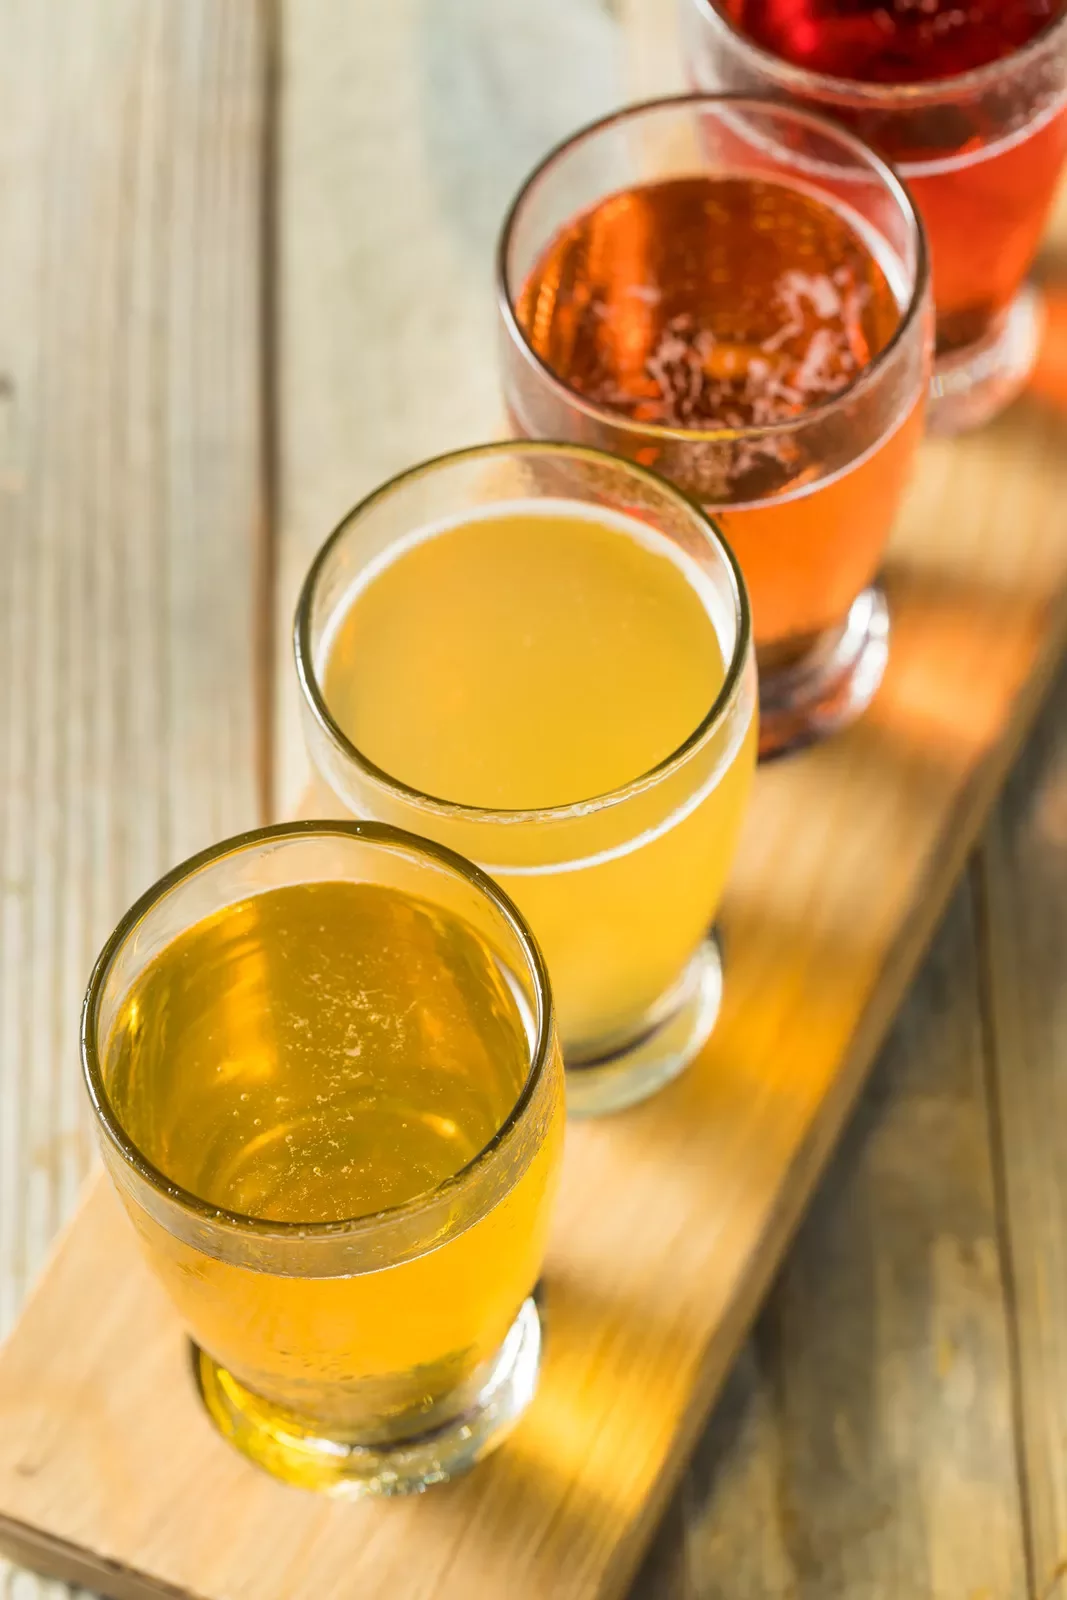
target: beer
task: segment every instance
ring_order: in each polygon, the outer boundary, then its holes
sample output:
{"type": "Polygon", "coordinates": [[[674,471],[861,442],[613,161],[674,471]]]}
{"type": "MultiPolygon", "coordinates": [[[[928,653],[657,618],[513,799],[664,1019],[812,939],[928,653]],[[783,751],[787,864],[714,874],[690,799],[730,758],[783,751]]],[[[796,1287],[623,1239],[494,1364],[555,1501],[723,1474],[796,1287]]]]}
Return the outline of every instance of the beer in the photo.
{"type": "MultiPolygon", "coordinates": [[[[894,336],[902,314],[891,276],[854,222],[805,190],[762,179],[707,174],[649,183],[613,194],[570,221],[549,245],[526,279],[515,311],[532,349],[569,390],[644,428],[704,431],[785,425],[853,385],[894,336]]],[[[755,451],[746,475],[729,484],[728,504],[717,504],[702,476],[698,445],[694,445],[695,472],[679,486],[710,505],[740,559],[752,601],[756,645],[761,669],[774,669],[801,656],[821,633],[839,623],[877,570],[922,424],[915,397],[848,469],[823,481],[808,462],[789,484],[787,442],[774,454],[755,451]]]]}
{"type": "Polygon", "coordinates": [[[843,106],[837,114],[899,167],[922,210],[931,246],[939,355],[977,344],[1011,303],[1035,255],[1067,151],[1067,107],[1053,94],[1028,128],[1018,105],[1008,130],[1001,129],[988,109],[952,92],[952,80],[1010,60],[1066,15],[1064,0],[971,0],[965,8],[950,0],[894,0],[880,8],[860,0],[721,0],[721,9],[738,31],[772,54],[811,73],[834,80],[902,88],[912,92],[914,102],[932,84],[941,85],[942,97],[924,105],[921,126],[914,126],[874,97],[860,109],[843,106]]]}
{"type": "Polygon", "coordinates": [[[887,659],[888,615],[876,576],[921,432],[928,369],[926,264],[917,213],[895,177],[869,149],[827,120],[769,100],[706,96],[671,99],[626,108],[580,131],[543,160],[522,186],[503,227],[497,259],[504,398],[515,430],[528,439],[565,439],[633,460],[669,479],[713,517],[741,562],[751,601],[760,683],[760,753],[770,756],[842,728],[861,714],[878,687],[887,659]]]}
{"type": "MultiPolygon", "coordinates": [[[[215,1421],[242,1449],[283,1478],[314,1487],[389,1487],[406,1471],[412,1485],[466,1463],[508,1417],[505,1403],[480,1441],[472,1419],[520,1320],[533,1341],[513,1413],[524,1405],[537,1368],[536,1314],[528,1300],[540,1268],[561,1146],[561,1074],[544,996],[505,954],[507,939],[460,913],[453,891],[437,901],[410,891],[406,844],[376,882],[360,876],[388,847],[360,837],[353,876],[300,879],[229,897],[162,944],[125,987],[100,1031],[99,1084],[90,1065],[90,1084],[108,1134],[103,1150],[150,1259],[196,1341],[201,1388],[215,1421]],[[389,1448],[459,1419],[468,1432],[438,1443],[429,1463],[390,1465],[389,1448]]],[[[293,850],[316,842],[314,826],[267,833],[293,850]]],[[[344,826],[323,825],[337,864],[343,864],[344,826]]],[[[102,974],[94,984],[104,998],[118,979],[102,974]]],[[[133,961],[138,939],[112,959],[133,961]]],[[[414,854],[423,874],[443,868],[414,854]]]]}
{"type": "Polygon", "coordinates": [[[655,772],[698,729],[723,689],[726,667],[713,616],[715,596],[698,564],[638,518],[571,501],[493,505],[477,516],[413,532],[360,575],[322,646],[324,699],[340,729],[366,759],[408,787],[461,806],[509,814],[513,821],[476,840],[447,831],[446,841],[476,856],[524,910],[547,957],[568,1061],[597,1054],[601,1042],[628,1034],[679,976],[713,918],[735,847],[753,770],[755,729],[751,710],[715,763],[636,801],[628,817],[596,801],[655,772]],[[574,846],[561,852],[556,808],[589,807],[574,846]]]}

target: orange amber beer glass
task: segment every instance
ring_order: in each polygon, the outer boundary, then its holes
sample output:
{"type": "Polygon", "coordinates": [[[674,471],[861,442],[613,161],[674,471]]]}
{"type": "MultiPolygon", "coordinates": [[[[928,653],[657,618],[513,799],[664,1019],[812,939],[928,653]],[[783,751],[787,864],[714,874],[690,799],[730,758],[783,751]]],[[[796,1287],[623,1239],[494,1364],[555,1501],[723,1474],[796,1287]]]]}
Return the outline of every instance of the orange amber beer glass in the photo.
{"type": "Polygon", "coordinates": [[[572,1110],[606,1110],[644,1097],[687,1063],[711,1031],[720,995],[718,955],[708,933],[735,849],[756,755],[755,676],[745,592],[729,549],[699,509],[640,467],[572,447],[519,443],[484,447],[428,463],[387,484],[351,513],[322,549],[305,582],[296,620],[296,656],[311,758],[349,811],[418,829],[479,862],[522,908],[545,954],[557,1007],[572,1110]]]}
{"type": "Polygon", "coordinates": [[[341,823],[292,824],[243,835],[181,865],[132,908],[105,946],[90,983],[83,1016],[83,1063],[105,1161],[148,1257],[196,1342],[196,1370],[207,1409],[222,1433],[264,1468],[292,1484],[353,1496],[419,1489],[463,1469],[499,1442],[530,1398],[539,1368],[540,1326],[531,1292],[540,1270],[562,1146],[562,1073],[543,961],[511,902],[475,868],[428,842],[382,827],[341,823]]]}
{"type": "Polygon", "coordinates": [[[888,618],[875,578],[921,431],[930,342],[928,276],[922,231],[914,205],[892,172],[857,138],[816,115],[757,99],[692,97],[634,106],[584,130],[549,155],[527,180],[505,222],[497,258],[504,392],[516,430],[527,437],[571,439],[653,467],[711,512],[740,559],[751,598],[760,682],[760,753],[774,753],[841,727],[860,713],[877,689],[886,662],[888,618]]]}

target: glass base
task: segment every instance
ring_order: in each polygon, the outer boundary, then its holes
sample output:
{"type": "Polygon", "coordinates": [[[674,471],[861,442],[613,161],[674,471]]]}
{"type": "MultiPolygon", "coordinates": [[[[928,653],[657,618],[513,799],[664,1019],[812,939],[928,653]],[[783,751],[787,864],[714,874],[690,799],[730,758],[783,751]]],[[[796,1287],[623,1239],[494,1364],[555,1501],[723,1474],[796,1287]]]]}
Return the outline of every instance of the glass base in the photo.
{"type": "Polygon", "coordinates": [[[536,1385],[542,1344],[540,1316],[532,1296],[525,1301],[480,1391],[447,1422],[411,1437],[368,1446],[321,1436],[312,1418],[306,1424],[250,1391],[202,1350],[194,1347],[194,1371],[205,1407],[219,1431],[246,1456],[280,1480],[292,1485],[347,1499],[416,1493],[465,1471],[504,1440],[530,1402],[536,1385]]]}
{"type": "Polygon", "coordinates": [[[565,1050],[567,1110],[571,1117],[594,1116],[622,1110],[643,1101],[681,1073],[700,1050],[712,1032],[720,1008],[722,992],[722,967],[716,936],[709,934],[689,963],[680,980],[659,1003],[636,1039],[586,1059],[574,1060],[565,1050]]]}
{"type": "Polygon", "coordinates": [[[975,344],[936,359],[930,384],[927,415],[928,431],[941,435],[949,435],[979,427],[1004,409],[1023,390],[1037,359],[1042,322],[1040,297],[1032,287],[1026,286],[983,338],[975,344]]]}
{"type": "Polygon", "coordinates": [[[778,672],[760,673],[759,758],[763,761],[824,738],[856,721],[869,704],[882,681],[888,657],[889,613],[883,592],[873,585],[856,597],[843,628],[824,634],[802,658],[778,672]]]}

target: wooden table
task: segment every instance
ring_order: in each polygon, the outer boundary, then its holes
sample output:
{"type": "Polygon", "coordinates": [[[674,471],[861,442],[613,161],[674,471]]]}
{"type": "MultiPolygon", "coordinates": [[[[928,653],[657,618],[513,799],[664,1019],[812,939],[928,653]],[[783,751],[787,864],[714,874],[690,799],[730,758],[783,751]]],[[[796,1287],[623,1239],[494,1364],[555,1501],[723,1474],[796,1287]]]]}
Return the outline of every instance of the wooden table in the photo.
{"type": "MultiPolygon", "coordinates": [[[[124,907],[163,867],[212,839],[292,806],[304,781],[284,644],[294,589],[305,562],[337,514],[380,476],[414,459],[498,428],[488,257],[501,208],[519,175],[552,139],[628,93],[676,82],[670,0],[291,0],[278,6],[234,0],[0,0],[0,780],[0,1335],[7,1329],[91,1161],[76,1056],[77,1005],[94,950],[124,907]],[[407,134],[416,113],[436,131],[429,168],[407,134]]],[[[648,1600],[1047,1599],[1067,1590],[1067,1242],[1059,1112],[1067,1110],[1067,1004],[1058,981],[1067,955],[1067,676],[1057,687],[878,1067],[856,1118],[727,1389],[634,1592],[648,1600]]],[[[0,1578],[9,1600],[57,1592],[11,1570],[0,1578]]],[[[1037,412],[1028,400],[999,426],[1024,428],[1037,412]]]]}

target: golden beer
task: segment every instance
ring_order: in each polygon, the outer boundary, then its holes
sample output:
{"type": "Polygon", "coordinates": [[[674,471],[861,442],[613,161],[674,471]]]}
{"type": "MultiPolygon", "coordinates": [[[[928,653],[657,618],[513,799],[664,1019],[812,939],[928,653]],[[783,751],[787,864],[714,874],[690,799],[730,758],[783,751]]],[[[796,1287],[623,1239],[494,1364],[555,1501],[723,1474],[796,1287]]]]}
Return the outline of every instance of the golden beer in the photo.
{"type": "MultiPolygon", "coordinates": [[[[561,1144],[561,1075],[531,967],[517,971],[518,927],[492,926],[499,909],[419,845],[381,841],[387,871],[376,862],[374,829],[352,840],[351,876],[295,878],[228,899],[163,943],[121,991],[99,1036],[99,1084],[89,1081],[121,1148],[146,1164],[164,1198],[130,1182],[130,1168],[109,1161],[150,1258],[200,1348],[199,1379],[213,1418],[237,1444],[280,1476],[315,1487],[389,1490],[446,1475],[467,1459],[449,1459],[450,1440],[412,1461],[404,1442],[474,1412],[486,1387],[501,1389],[501,1352],[536,1339],[528,1297],[539,1272],[561,1144]],[[431,899],[435,871],[447,893],[431,899]],[[366,881],[368,863],[385,881],[366,881]]],[[[296,828],[270,834],[273,850],[314,846],[317,834],[296,828]]],[[[344,824],[329,833],[326,867],[346,866],[344,824]]]]}
{"type": "MultiPolygon", "coordinates": [[[[486,497],[437,518],[427,491],[409,493],[409,478],[390,487],[404,504],[390,515],[389,489],[358,509],[324,550],[305,587],[298,619],[298,654],[313,757],[349,809],[420,829],[479,862],[523,909],[548,959],[567,1067],[603,1062],[636,1037],[653,1034],[698,965],[735,848],[756,758],[755,696],[743,592],[711,524],[665,485],[634,468],[586,453],[520,443],[431,463],[423,474],[531,461],[552,467],[532,495],[510,498],[507,472],[489,471],[486,497]]],[[[640,1083],[642,1093],[686,1060],[711,1026],[705,1009],[698,1040],[685,1035],[640,1083]]],[[[593,1079],[570,1074],[572,1099],[593,1079]]]]}

